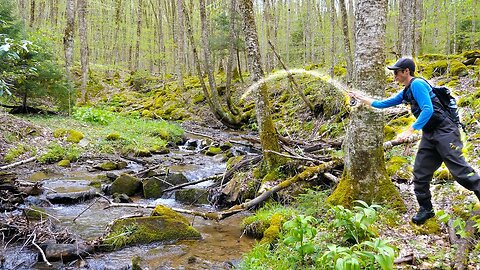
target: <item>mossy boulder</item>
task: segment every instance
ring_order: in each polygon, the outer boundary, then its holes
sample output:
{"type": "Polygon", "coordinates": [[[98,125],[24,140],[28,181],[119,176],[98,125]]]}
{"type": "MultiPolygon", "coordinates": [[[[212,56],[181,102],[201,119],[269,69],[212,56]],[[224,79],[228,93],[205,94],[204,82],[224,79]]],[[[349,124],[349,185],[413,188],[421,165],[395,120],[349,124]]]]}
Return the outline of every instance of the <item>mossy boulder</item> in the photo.
{"type": "Polygon", "coordinates": [[[160,198],[162,195],[166,185],[164,182],[160,181],[160,179],[153,177],[143,181],[143,193],[145,198],[160,198]]]}
{"type": "Polygon", "coordinates": [[[208,192],[209,191],[200,189],[191,188],[189,189],[185,189],[177,190],[175,193],[175,200],[179,201],[180,202],[188,204],[209,204],[208,197],[208,192]]]}
{"type": "Polygon", "coordinates": [[[437,170],[434,174],[434,178],[438,180],[442,180],[453,181],[454,179],[452,175],[451,174],[448,169],[444,168],[437,170]]]}
{"type": "Polygon", "coordinates": [[[205,154],[209,156],[213,156],[221,153],[222,151],[220,147],[217,147],[211,146],[206,152],[205,154]]]}
{"type": "Polygon", "coordinates": [[[106,139],[110,141],[115,141],[120,139],[121,137],[122,136],[118,133],[113,132],[115,133],[111,133],[107,135],[106,139]]]}
{"type": "Polygon", "coordinates": [[[142,184],[140,180],[135,177],[132,176],[127,174],[121,174],[112,184],[111,188],[111,192],[113,193],[117,193],[121,194],[123,193],[129,196],[131,196],[140,191],[141,186],[142,184]]]}
{"type": "Polygon", "coordinates": [[[422,75],[429,79],[435,77],[447,75],[454,76],[464,76],[468,75],[467,67],[463,63],[459,61],[454,61],[440,60],[427,64],[423,70],[422,75]]]}
{"type": "Polygon", "coordinates": [[[157,206],[149,217],[143,217],[120,219],[114,222],[110,229],[110,233],[103,238],[102,246],[108,250],[113,250],[132,245],[139,244],[145,244],[153,242],[166,242],[171,243],[179,240],[200,239],[201,235],[197,230],[190,226],[187,219],[169,208],[162,206],[157,206]]]}
{"type": "Polygon", "coordinates": [[[79,143],[84,137],[83,133],[80,132],[75,130],[68,130],[66,141],[69,142],[75,143],[79,143]]]}
{"type": "Polygon", "coordinates": [[[127,167],[127,163],[123,161],[113,162],[115,161],[108,161],[95,166],[95,168],[106,171],[117,170],[117,169],[119,170],[123,169],[127,167]]]}
{"type": "Polygon", "coordinates": [[[53,135],[55,138],[59,138],[63,137],[67,134],[67,130],[62,128],[58,128],[60,129],[57,129],[53,131],[53,135]]]}
{"type": "Polygon", "coordinates": [[[134,155],[138,157],[148,157],[152,156],[152,154],[149,149],[141,148],[143,149],[138,149],[134,150],[134,155]]]}
{"type": "Polygon", "coordinates": [[[228,142],[223,143],[220,147],[220,148],[222,151],[226,151],[233,147],[232,143],[228,142]]]}
{"type": "Polygon", "coordinates": [[[64,159],[60,161],[57,164],[58,166],[63,167],[70,167],[71,165],[71,164],[70,160],[66,159],[64,159]]]}
{"type": "Polygon", "coordinates": [[[165,180],[169,183],[173,185],[177,185],[189,182],[185,175],[184,175],[181,173],[170,173],[172,174],[168,174],[165,180]]]}

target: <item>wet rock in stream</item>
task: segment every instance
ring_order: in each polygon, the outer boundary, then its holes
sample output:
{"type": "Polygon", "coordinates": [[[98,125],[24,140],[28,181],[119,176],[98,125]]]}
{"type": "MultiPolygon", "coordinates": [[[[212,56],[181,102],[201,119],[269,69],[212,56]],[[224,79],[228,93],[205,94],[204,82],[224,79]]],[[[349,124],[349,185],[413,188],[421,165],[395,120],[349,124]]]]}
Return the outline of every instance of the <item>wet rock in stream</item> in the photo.
{"type": "Polygon", "coordinates": [[[165,176],[151,177],[143,181],[143,193],[145,198],[160,198],[162,195],[164,190],[173,186],[179,185],[181,184],[188,183],[188,179],[184,174],[180,173],[173,173],[165,176]]]}
{"type": "Polygon", "coordinates": [[[122,174],[112,183],[111,187],[111,191],[112,193],[125,194],[129,196],[131,196],[137,193],[140,189],[142,184],[140,180],[137,178],[127,174],[122,174]]]}
{"type": "Polygon", "coordinates": [[[46,198],[52,203],[59,204],[72,204],[88,200],[93,198],[97,196],[97,191],[95,188],[91,188],[91,189],[84,191],[69,192],[61,193],[53,193],[47,194],[46,198]]]}

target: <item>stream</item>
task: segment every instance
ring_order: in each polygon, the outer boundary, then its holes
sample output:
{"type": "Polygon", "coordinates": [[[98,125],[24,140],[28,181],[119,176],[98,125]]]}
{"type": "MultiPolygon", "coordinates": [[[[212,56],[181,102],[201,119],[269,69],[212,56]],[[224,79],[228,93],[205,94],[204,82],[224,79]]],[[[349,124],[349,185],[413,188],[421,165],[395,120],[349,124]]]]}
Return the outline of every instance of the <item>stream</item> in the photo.
{"type": "MultiPolygon", "coordinates": [[[[131,269],[132,258],[137,257],[141,258],[143,269],[233,269],[239,262],[241,256],[252,248],[255,240],[242,235],[241,225],[242,219],[249,213],[241,213],[220,221],[206,220],[199,217],[184,215],[202,235],[202,240],[179,241],[173,244],[157,243],[127,247],[114,252],[96,253],[88,257],[65,264],[58,262],[52,262],[52,268],[43,262],[37,251],[26,247],[22,247],[21,243],[9,244],[3,251],[5,269],[131,269]]],[[[103,235],[109,223],[123,216],[140,213],[148,216],[152,209],[122,207],[104,209],[108,203],[101,198],[71,205],[54,204],[45,208],[46,212],[58,219],[58,227],[65,227],[80,238],[87,241],[95,239],[103,235]]],[[[223,173],[226,167],[225,161],[219,156],[207,156],[200,153],[199,149],[188,150],[183,146],[166,155],[153,155],[152,159],[165,159],[170,172],[175,173],[181,173],[186,176],[189,181],[194,181],[218,174],[223,173]]],[[[97,175],[106,173],[99,171],[89,171],[84,168],[66,172],[62,174],[44,175],[45,179],[41,180],[45,188],[61,192],[85,191],[92,188],[89,184],[96,179],[97,175]]],[[[169,192],[158,199],[148,199],[137,197],[132,197],[134,203],[145,204],[160,204],[171,207],[207,212],[217,210],[209,205],[186,205],[176,201],[173,192],[169,192]]],[[[144,169],[141,165],[130,161],[124,171],[137,172],[144,169]]],[[[191,187],[204,188],[212,183],[205,182],[191,187]]],[[[249,149],[235,149],[244,153],[249,149]]],[[[189,136],[195,140],[201,140],[197,137],[189,136]]]]}

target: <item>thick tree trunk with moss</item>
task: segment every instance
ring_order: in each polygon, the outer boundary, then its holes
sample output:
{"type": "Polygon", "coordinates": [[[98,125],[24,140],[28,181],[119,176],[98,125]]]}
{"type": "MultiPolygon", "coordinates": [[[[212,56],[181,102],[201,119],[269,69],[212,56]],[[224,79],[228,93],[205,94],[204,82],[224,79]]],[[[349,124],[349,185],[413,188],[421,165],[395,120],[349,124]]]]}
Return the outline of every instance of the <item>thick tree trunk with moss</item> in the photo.
{"type": "MultiPolygon", "coordinates": [[[[344,142],[345,164],[343,175],[339,184],[333,193],[328,199],[330,203],[351,206],[354,200],[362,200],[368,203],[377,203],[388,202],[398,207],[404,207],[398,192],[388,176],[385,167],[383,143],[384,137],[383,129],[384,121],[382,114],[377,111],[365,106],[360,106],[356,111],[352,112],[344,142]]],[[[385,76],[384,72],[385,54],[386,0],[358,0],[356,8],[357,30],[354,67],[354,86],[358,89],[365,92],[371,96],[383,96],[385,87],[385,76]]]]}
{"type": "MultiPolygon", "coordinates": [[[[276,167],[281,162],[281,158],[271,152],[265,152],[265,150],[269,150],[278,152],[280,149],[278,141],[278,136],[271,115],[268,97],[268,90],[267,85],[263,83],[254,93],[255,95],[255,103],[257,122],[259,130],[262,149],[264,150],[264,159],[270,168],[276,167]]],[[[257,82],[261,80],[264,76],[264,72],[261,65],[259,46],[252,0],[240,0],[239,4],[244,21],[245,24],[244,29],[252,81],[257,82]]]]}

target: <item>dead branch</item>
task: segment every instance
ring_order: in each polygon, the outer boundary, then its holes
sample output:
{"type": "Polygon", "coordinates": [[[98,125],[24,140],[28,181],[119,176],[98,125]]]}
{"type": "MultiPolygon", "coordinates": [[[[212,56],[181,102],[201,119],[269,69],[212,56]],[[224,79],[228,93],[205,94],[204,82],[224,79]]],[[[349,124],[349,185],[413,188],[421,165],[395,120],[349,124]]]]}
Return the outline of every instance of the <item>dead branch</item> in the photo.
{"type": "Polygon", "coordinates": [[[120,157],[127,160],[133,161],[142,165],[145,165],[147,162],[143,160],[128,156],[124,155],[121,155],[120,157]]]}
{"type": "Polygon", "coordinates": [[[201,179],[196,181],[180,184],[163,190],[163,193],[175,190],[188,186],[193,185],[211,180],[215,180],[218,179],[224,175],[222,174],[218,175],[216,175],[201,179]]]}
{"type": "Polygon", "coordinates": [[[214,137],[204,134],[196,132],[185,130],[185,132],[190,134],[206,138],[213,140],[211,141],[216,141],[216,139],[214,137]]]}
{"type": "Polygon", "coordinates": [[[160,167],[163,164],[161,164],[151,167],[145,169],[138,172],[134,174],[135,177],[139,177],[144,174],[148,172],[156,169],[160,167]]]}
{"type": "Polygon", "coordinates": [[[40,247],[41,246],[39,246],[35,243],[36,237],[35,230],[33,233],[32,245],[33,245],[38,249],[42,256],[43,261],[49,266],[52,266],[52,264],[48,261],[44,252],[40,247]]]}
{"type": "Polygon", "coordinates": [[[38,158],[36,157],[30,157],[32,158],[28,158],[28,159],[16,162],[15,162],[11,164],[0,167],[0,170],[4,170],[15,167],[16,166],[31,162],[36,160],[38,158]]]}
{"type": "Polygon", "coordinates": [[[220,186],[230,181],[236,171],[238,171],[247,166],[252,166],[256,164],[262,160],[263,156],[264,155],[258,155],[252,158],[246,159],[245,159],[236,164],[229,170],[225,173],[222,179],[220,186]]]}
{"type": "Polygon", "coordinates": [[[398,264],[405,263],[414,264],[415,262],[415,258],[413,254],[409,254],[405,256],[404,257],[398,258],[394,260],[394,264],[398,264]]]}
{"type": "Polygon", "coordinates": [[[276,51],[274,46],[270,40],[268,40],[268,44],[269,44],[276,57],[283,68],[287,73],[287,76],[289,80],[292,84],[293,85],[293,89],[297,92],[305,103],[309,108],[313,114],[315,113],[315,109],[314,105],[310,102],[298,85],[294,78],[292,74],[282,60],[280,56],[276,51]]]}
{"type": "Polygon", "coordinates": [[[264,150],[264,152],[274,153],[275,154],[280,156],[289,158],[294,159],[308,161],[313,162],[315,164],[320,164],[320,161],[316,159],[312,159],[310,158],[297,155],[296,156],[290,155],[285,154],[270,150],[264,150]]]}
{"type": "Polygon", "coordinates": [[[401,140],[393,140],[385,142],[384,141],[383,147],[384,145],[384,150],[386,150],[398,145],[406,143],[410,143],[415,142],[421,139],[421,135],[417,134],[416,134],[401,140]]]}

